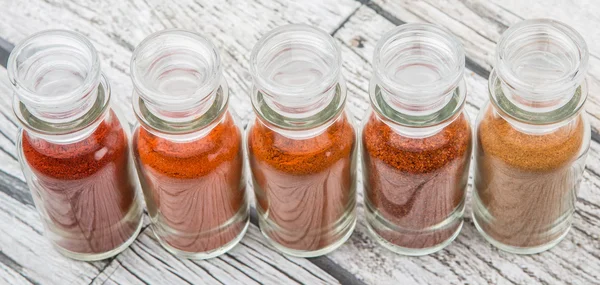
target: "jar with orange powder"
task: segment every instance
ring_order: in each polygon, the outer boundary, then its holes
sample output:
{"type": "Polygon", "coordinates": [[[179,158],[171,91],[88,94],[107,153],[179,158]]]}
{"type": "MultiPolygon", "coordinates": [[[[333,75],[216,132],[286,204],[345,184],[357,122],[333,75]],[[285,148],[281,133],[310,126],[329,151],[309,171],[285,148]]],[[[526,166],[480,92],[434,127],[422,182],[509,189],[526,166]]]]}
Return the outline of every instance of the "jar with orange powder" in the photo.
{"type": "Polygon", "coordinates": [[[278,250],[290,255],[310,257],[326,254],[341,245],[352,233],[356,220],[355,209],[356,135],[352,120],[344,111],[346,96],[346,88],[341,74],[341,54],[334,39],[325,32],[303,25],[290,25],[275,29],[262,38],[254,48],[251,58],[251,70],[254,82],[251,98],[257,118],[247,131],[247,143],[261,231],[278,250]]]}
{"type": "Polygon", "coordinates": [[[218,50],[206,39],[194,33],[180,30],[168,30],[150,35],[137,47],[131,61],[131,74],[134,85],[133,105],[140,124],[134,132],[133,145],[138,170],[153,230],[163,247],[181,257],[197,259],[211,258],[224,253],[236,245],[245,233],[249,220],[244,178],[242,136],[239,125],[228,109],[228,86],[222,75],[222,69],[218,50]]]}

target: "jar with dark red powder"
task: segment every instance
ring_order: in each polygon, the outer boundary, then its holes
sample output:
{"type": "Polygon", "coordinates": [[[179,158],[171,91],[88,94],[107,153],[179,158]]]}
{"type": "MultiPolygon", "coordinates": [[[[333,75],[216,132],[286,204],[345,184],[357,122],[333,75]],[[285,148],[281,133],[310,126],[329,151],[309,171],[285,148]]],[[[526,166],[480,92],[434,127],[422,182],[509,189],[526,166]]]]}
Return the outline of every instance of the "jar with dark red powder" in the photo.
{"type": "Polygon", "coordinates": [[[142,209],[138,194],[138,183],[130,154],[127,131],[110,105],[111,90],[107,80],[101,73],[98,55],[91,42],[81,35],[70,31],[51,30],[32,35],[15,47],[8,61],[8,72],[15,94],[14,111],[22,126],[17,143],[19,160],[32,195],[45,227],[45,233],[57,250],[68,257],[81,260],[97,260],[111,257],[122,251],[134,241],[142,226],[142,209]]]}
{"type": "Polygon", "coordinates": [[[374,75],[370,87],[371,110],[363,121],[362,143],[366,214],[370,231],[381,244],[392,251],[408,255],[425,255],[442,249],[457,237],[463,224],[463,215],[471,149],[471,130],[467,114],[463,111],[466,95],[466,84],[463,76],[465,61],[463,48],[457,39],[440,28],[429,24],[407,24],[398,27],[384,35],[376,47],[373,62],[374,75]]]}

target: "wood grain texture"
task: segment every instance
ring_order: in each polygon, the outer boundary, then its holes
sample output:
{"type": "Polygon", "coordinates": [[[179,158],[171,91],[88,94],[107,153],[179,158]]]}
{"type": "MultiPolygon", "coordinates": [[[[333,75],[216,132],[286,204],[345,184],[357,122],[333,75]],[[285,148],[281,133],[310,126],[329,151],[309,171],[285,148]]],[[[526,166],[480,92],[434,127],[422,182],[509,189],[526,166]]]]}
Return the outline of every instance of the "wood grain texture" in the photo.
{"type": "Polygon", "coordinates": [[[177,258],[162,249],[148,229],[138,237],[137,241],[127,250],[118,256],[96,279],[93,284],[217,284],[339,284],[338,281],[305,259],[287,257],[272,250],[270,246],[266,244],[264,239],[256,227],[251,227],[242,241],[231,251],[219,257],[206,261],[195,261],[177,258]]]}
{"type": "MultiPolygon", "coordinates": [[[[342,49],[344,75],[348,83],[348,108],[357,120],[361,119],[370,105],[367,94],[373,49],[382,34],[396,25],[406,22],[434,22],[447,28],[461,38],[469,57],[467,79],[469,94],[466,108],[472,120],[486,100],[487,92],[486,76],[492,68],[495,43],[502,31],[523,17],[510,9],[522,9],[475,0],[420,1],[404,0],[348,1],[319,0],[288,2],[283,0],[269,1],[181,1],[175,4],[154,0],[94,1],[92,7],[84,0],[56,1],[11,1],[0,24],[0,36],[14,43],[33,32],[48,28],[68,28],[81,32],[90,38],[99,50],[105,72],[111,81],[116,96],[115,105],[125,106],[124,110],[130,125],[135,123],[133,114],[129,111],[131,88],[129,76],[129,58],[134,47],[149,33],[171,27],[190,29],[211,37],[221,50],[226,76],[230,83],[233,108],[246,123],[252,113],[246,91],[251,87],[247,70],[250,50],[261,35],[274,27],[288,23],[306,23],[320,27],[335,35],[342,49]]],[[[418,258],[399,256],[380,247],[367,233],[362,206],[362,192],[359,188],[359,222],[351,240],[327,257],[368,284],[534,284],[595,284],[600,280],[600,211],[600,144],[593,142],[587,169],[582,185],[574,227],[569,236],[558,246],[550,251],[535,256],[518,256],[498,251],[481,238],[472,224],[468,207],[466,224],[458,239],[440,253],[418,258]]],[[[226,255],[209,261],[192,261],[177,259],[160,248],[149,229],[145,229],[133,246],[109,263],[93,266],[104,270],[97,276],[81,274],[83,282],[114,284],[255,284],[336,283],[334,279],[305,259],[288,258],[271,250],[255,227],[251,228],[239,246],[226,255]]],[[[0,200],[4,194],[20,204],[27,204],[27,195],[17,163],[13,159],[16,130],[8,96],[0,90],[0,150],[1,170],[8,174],[0,175],[0,200]],[[22,185],[15,192],[13,184],[22,185]]],[[[37,270],[34,266],[17,267],[0,255],[0,278],[15,284],[32,283],[21,272],[37,270]]],[[[591,97],[588,111],[598,117],[597,105],[591,97]]],[[[600,129],[599,118],[593,118],[592,122],[596,131],[600,129]]],[[[546,9],[551,13],[560,14],[560,9],[542,8],[540,14],[546,9]]],[[[35,223],[38,217],[32,213],[26,223],[35,223]]],[[[0,224],[0,232],[13,226],[0,224]]],[[[5,74],[0,70],[0,87],[5,74]]],[[[518,5],[520,1],[511,1],[510,5],[518,5]]],[[[4,204],[0,201],[0,218],[4,204]]],[[[359,186],[363,182],[359,174],[359,186]]]]}

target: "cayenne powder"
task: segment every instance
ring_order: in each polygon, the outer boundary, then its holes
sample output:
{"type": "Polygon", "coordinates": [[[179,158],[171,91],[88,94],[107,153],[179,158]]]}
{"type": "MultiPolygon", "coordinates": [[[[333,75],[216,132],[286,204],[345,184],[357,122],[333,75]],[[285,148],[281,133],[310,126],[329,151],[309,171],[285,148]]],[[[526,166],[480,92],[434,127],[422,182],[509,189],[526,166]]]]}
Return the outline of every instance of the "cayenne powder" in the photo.
{"type": "Polygon", "coordinates": [[[313,251],[325,248],[344,237],[351,228],[346,223],[355,206],[355,188],[352,159],[355,142],[355,132],[347,117],[345,113],[321,134],[305,139],[290,138],[272,130],[257,119],[254,125],[249,132],[248,140],[251,168],[253,172],[258,212],[265,217],[266,223],[261,225],[261,230],[271,239],[286,248],[303,251],[313,251]]]}
{"type": "Polygon", "coordinates": [[[61,248],[76,253],[103,253],[119,247],[133,236],[141,222],[141,212],[136,195],[136,184],[131,175],[128,144],[126,135],[112,110],[91,135],[80,141],[68,144],[59,144],[33,137],[24,131],[22,142],[24,158],[35,175],[30,183],[36,203],[41,210],[43,218],[51,220],[47,224],[51,240],[61,248]]]}
{"type": "Polygon", "coordinates": [[[466,116],[462,114],[446,127],[432,136],[421,138],[406,137],[394,130],[373,113],[364,128],[363,134],[366,204],[369,210],[375,214],[375,220],[384,218],[383,222],[370,220],[370,225],[376,234],[388,242],[400,247],[417,249],[433,247],[451,238],[460,228],[463,220],[459,218],[444,225],[439,225],[449,220],[456,211],[461,211],[465,197],[471,150],[471,130],[466,116]]]}
{"type": "Polygon", "coordinates": [[[548,133],[540,134],[529,134],[515,128],[489,107],[480,123],[477,134],[478,146],[476,158],[475,189],[476,190],[474,216],[477,224],[488,236],[506,245],[517,247],[530,247],[541,246],[560,238],[570,226],[570,218],[573,214],[576,197],[576,190],[585,159],[579,160],[583,143],[584,125],[580,116],[566,125],[548,133]]]}
{"type": "Polygon", "coordinates": [[[243,174],[243,155],[241,134],[230,114],[226,113],[223,119],[205,137],[186,142],[177,142],[152,134],[142,127],[134,136],[134,148],[137,152],[137,162],[150,216],[153,221],[154,232],[162,243],[177,250],[192,253],[205,252],[218,249],[232,241],[243,231],[247,223],[247,207],[243,174]]]}

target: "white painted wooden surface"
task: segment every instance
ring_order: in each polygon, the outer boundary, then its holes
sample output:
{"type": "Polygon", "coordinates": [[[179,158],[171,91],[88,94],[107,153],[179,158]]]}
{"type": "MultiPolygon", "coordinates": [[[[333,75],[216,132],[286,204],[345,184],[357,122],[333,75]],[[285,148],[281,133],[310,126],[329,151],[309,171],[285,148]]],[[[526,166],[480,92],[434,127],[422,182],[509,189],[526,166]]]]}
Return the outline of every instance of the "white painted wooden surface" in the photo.
{"type": "MultiPolygon", "coordinates": [[[[246,70],[250,51],[262,34],[275,27],[289,23],[308,23],[330,32],[339,42],[344,60],[344,74],[348,80],[349,110],[360,120],[369,106],[367,92],[372,51],[380,36],[395,25],[407,22],[432,22],[446,27],[462,40],[468,55],[467,81],[469,90],[467,110],[472,120],[487,98],[487,77],[492,65],[495,43],[504,29],[524,18],[547,16],[561,20],[578,29],[587,39],[592,54],[590,73],[591,92],[587,108],[593,123],[594,137],[582,186],[574,226],[569,236],[555,248],[539,255],[519,256],[498,251],[483,240],[476,231],[469,216],[460,237],[447,248],[433,255],[417,258],[396,255],[378,246],[367,234],[362,209],[362,194],[359,190],[359,224],[351,239],[338,250],[318,261],[286,257],[271,250],[253,224],[239,246],[226,255],[207,261],[191,261],[178,259],[161,249],[146,227],[133,246],[114,259],[93,263],[75,262],[59,256],[41,236],[41,226],[15,159],[16,126],[10,109],[11,97],[4,69],[0,72],[0,284],[15,284],[190,284],[312,284],[350,282],[355,277],[367,284],[600,284],[600,154],[600,63],[600,31],[594,27],[600,24],[600,1],[541,1],[537,4],[529,1],[441,0],[375,0],[371,1],[335,0],[288,1],[282,0],[229,1],[193,0],[186,1],[130,0],[125,1],[47,0],[0,0],[0,37],[15,43],[34,32],[49,28],[67,28],[81,32],[91,39],[100,53],[103,70],[111,81],[117,105],[129,106],[132,87],[128,76],[131,51],[147,34],[166,28],[177,27],[197,31],[211,38],[220,49],[231,90],[233,108],[246,122],[251,112],[247,95],[249,77],[246,70]],[[349,281],[333,278],[339,274],[350,274],[349,281]]],[[[133,124],[135,116],[125,107],[126,118],[133,124]]]]}

